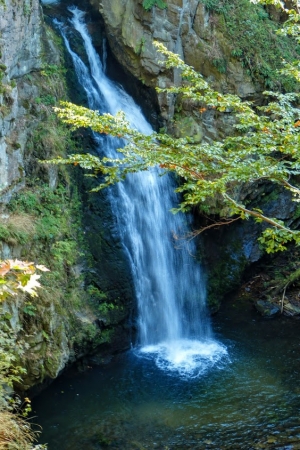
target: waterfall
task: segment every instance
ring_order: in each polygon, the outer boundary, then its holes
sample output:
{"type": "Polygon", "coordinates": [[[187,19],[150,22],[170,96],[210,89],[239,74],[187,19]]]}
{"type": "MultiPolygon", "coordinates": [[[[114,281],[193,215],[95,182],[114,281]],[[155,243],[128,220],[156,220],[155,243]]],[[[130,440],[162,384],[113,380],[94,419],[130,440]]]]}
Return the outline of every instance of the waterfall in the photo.
{"type": "MultiPolygon", "coordinates": [[[[129,175],[125,182],[118,184],[109,194],[111,205],[116,217],[119,233],[131,267],[138,308],[138,343],[136,352],[143,357],[154,358],[159,367],[186,376],[196,376],[207,370],[226,353],[226,348],[214,340],[212,336],[210,321],[206,313],[205,300],[205,285],[201,269],[194,256],[195,250],[193,242],[178,241],[175,236],[183,236],[188,233],[189,217],[179,213],[174,215],[170,211],[178,202],[174,190],[175,186],[171,176],[159,176],[159,170],[155,168],[145,172],[129,175]]],[[[66,26],[56,22],[64,40],[67,50],[72,58],[79,82],[86,92],[89,108],[114,114],[122,109],[131,125],[145,134],[149,134],[153,131],[139,108],[125,91],[106,77],[101,61],[94,48],[84,20],[84,13],[73,6],[70,10],[73,15],[70,23],[82,37],[88,61],[88,67],[71,48],[66,31],[66,26]]],[[[111,157],[119,156],[116,150],[123,144],[120,140],[107,136],[95,135],[95,139],[99,147],[99,154],[111,157]]]]}
{"type": "Polygon", "coordinates": [[[107,53],[107,45],[106,38],[103,38],[102,49],[102,59],[103,71],[105,74],[106,70],[107,53]]]}

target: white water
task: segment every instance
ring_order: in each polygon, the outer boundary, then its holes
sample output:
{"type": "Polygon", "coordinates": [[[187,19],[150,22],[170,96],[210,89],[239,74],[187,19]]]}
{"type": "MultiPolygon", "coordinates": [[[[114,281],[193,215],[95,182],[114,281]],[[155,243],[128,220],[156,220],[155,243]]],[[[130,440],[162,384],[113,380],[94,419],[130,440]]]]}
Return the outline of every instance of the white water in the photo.
{"type": "MultiPolygon", "coordinates": [[[[184,236],[188,231],[188,218],[181,214],[173,215],[170,211],[177,203],[172,179],[168,176],[158,176],[158,170],[155,169],[129,176],[124,183],[119,183],[116,189],[111,191],[110,199],[124,247],[130,261],[138,307],[139,346],[137,351],[140,356],[154,358],[159,367],[185,376],[197,376],[203,373],[227,353],[225,347],[213,339],[205,305],[205,285],[200,267],[193,256],[195,252],[193,242],[176,241],[175,236],[184,236]]],[[[89,108],[114,114],[122,109],[132,126],[146,134],[150,134],[152,129],[139,108],[124,90],[108,79],[105,74],[99,57],[94,48],[84,21],[84,13],[76,8],[72,8],[73,17],[70,24],[81,34],[90,67],[84,64],[77,54],[72,51],[64,27],[58,24],[65,42],[66,47],[72,58],[79,82],[86,91],[89,108]]],[[[99,148],[99,153],[112,157],[118,155],[116,149],[124,143],[110,137],[95,135],[99,148]]]]}
{"type": "Polygon", "coordinates": [[[61,1],[59,0],[41,0],[42,4],[48,5],[57,4],[61,1]]]}

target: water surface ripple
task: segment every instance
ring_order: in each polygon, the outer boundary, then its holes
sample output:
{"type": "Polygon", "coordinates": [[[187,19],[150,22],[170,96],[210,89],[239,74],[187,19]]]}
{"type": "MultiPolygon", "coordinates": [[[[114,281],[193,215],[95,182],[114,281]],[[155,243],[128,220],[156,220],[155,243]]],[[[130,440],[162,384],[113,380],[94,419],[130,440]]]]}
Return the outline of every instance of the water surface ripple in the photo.
{"type": "Polygon", "coordinates": [[[141,358],[133,351],[120,356],[110,365],[91,369],[81,374],[67,374],[55,382],[32,403],[37,416],[36,421],[42,425],[44,430],[41,441],[49,443],[49,450],[86,450],[109,449],[130,450],[153,449],[165,450],[206,449],[272,449],[295,450],[300,448],[300,390],[299,383],[300,365],[299,361],[300,329],[298,321],[283,320],[265,321],[251,310],[245,312],[245,307],[238,300],[224,309],[213,321],[219,340],[225,343],[231,360],[224,358],[198,378],[187,378],[175,376],[172,370],[160,370],[152,359],[141,358]]]}

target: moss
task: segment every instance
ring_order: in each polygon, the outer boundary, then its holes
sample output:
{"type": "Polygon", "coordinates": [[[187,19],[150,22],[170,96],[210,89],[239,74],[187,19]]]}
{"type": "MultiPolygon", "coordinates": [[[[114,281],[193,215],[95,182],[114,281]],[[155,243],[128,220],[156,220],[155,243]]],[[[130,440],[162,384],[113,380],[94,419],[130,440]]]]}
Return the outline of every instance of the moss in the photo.
{"type": "MultiPolygon", "coordinates": [[[[26,188],[16,193],[8,206],[8,218],[0,220],[0,241],[7,243],[11,248],[22,245],[21,257],[36,261],[47,266],[51,272],[44,274],[42,282],[43,288],[33,303],[17,304],[19,321],[22,328],[19,333],[17,342],[24,348],[19,362],[23,367],[27,367],[28,373],[24,378],[22,385],[28,387],[35,382],[41,382],[45,376],[55,377],[69,356],[67,342],[75,342],[83,348],[97,335],[94,325],[83,327],[81,335],[76,334],[81,323],[78,318],[79,312],[93,322],[96,317],[92,310],[94,306],[84,288],[84,280],[81,274],[76,272],[76,265],[81,263],[87,264],[86,250],[82,223],[82,214],[79,194],[71,184],[71,178],[67,169],[56,170],[56,187],[49,187],[49,179],[48,168],[37,161],[42,158],[52,158],[59,155],[65,155],[67,149],[71,150],[74,144],[69,130],[61,124],[44,102],[35,105],[35,114],[38,119],[35,127],[29,136],[25,150],[28,162],[26,167],[27,179],[26,188]],[[28,335],[33,341],[28,348],[28,335]],[[31,352],[34,348],[34,358],[31,352]]],[[[41,100],[48,99],[47,95],[57,95],[65,86],[61,79],[61,73],[52,73],[45,75],[34,73],[29,81],[39,88],[41,100]]]]}
{"type": "Polygon", "coordinates": [[[46,374],[52,378],[56,378],[61,368],[61,352],[60,348],[55,350],[51,349],[50,356],[49,356],[44,360],[44,364],[43,364],[45,371],[45,376],[46,374]]]}
{"type": "MultiPolygon", "coordinates": [[[[30,374],[35,367],[40,381],[46,376],[55,377],[68,355],[64,355],[65,349],[62,341],[67,339],[70,345],[74,346],[76,355],[80,356],[88,351],[93,351],[99,346],[105,343],[110,343],[115,329],[100,329],[97,320],[104,320],[109,328],[115,314],[125,314],[107,298],[107,294],[95,287],[84,288],[84,276],[81,272],[81,265],[87,267],[89,259],[88,251],[83,232],[81,206],[78,194],[73,186],[72,191],[63,174],[59,174],[60,184],[53,190],[41,180],[33,180],[25,189],[14,196],[9,206],[12,216],[17,213],[26,217],[30,214],[34,227],[23,243],[24,256],[45,265],[50,269],[49,273],[44,274],[42,282],[43,288],[40,292],[39,298],[34,301],[34,310],[30,307],[23,308],[23,329],[20,335],[20,339],[26,339],[26,335],[39,336],[34,342],[34,347],[37,358],[37,362],[30,361],[30,374]],[[45,358],[44,369],[41,369],[40,364],[45,358]],[[79,270],[75,271],[78,264],[79,270]]],[[[23,362],[28,356],[28,352],[24,353],[23,362]]],[[[25,384],[31,384],[29,379],[25,384]]]]}
{"type": "Polygon", "coordinates": [[[156,6],[161,9],[163,9],[167,8],[167,3],[166,3],[162,0],[143,0],[143,2],[142,4],[145,10],[149,10],[153,7],[156,6]]]}
{"type": "Polygon", "coordinates": [[[213,65],[217,68],[218,72],[222,74],[225,74],[227,70],[227,60],[224,58],[214,58],[212,61],[213,65]]]}
{"type": "Polygon", "coordinates": [[[2,241],[10,245],[26,244],[29,239],[29,231],[26,230],[23,223],[18,223],[17,220],[14,224],[13,221],[3,221],[3,219],[0,223],[0,242],[2,241]]]}
{"type": "Polygon", "coordinates": [[[197,123],[193,117],[189,116],[180,116],[180,112],[176,114],[176,119],[174,123],[174,133],[176,137],[190,137],[193,143],[197,143],[201,142],[203,137],[203,133],[201,125],[197,123]]]}
{"type": "MultiPolygon", "coordinates": [[[[299,58],[300,49],[298,44],[291,39],[277,34],[279,25],[270,19],[268,13],[264,7],[260,5],[255,5],[247,0],[224,0],[221,2],[217,0],[200,0],[215,18],[212,22],[215,24],[217,30],[221,31],[224,38],[231,45],[231,56],[239,60],[245,68],[247,73],[251,76],[254,81],[261,83],[267,88],[282,88],[289,91],[296,88],[296,84],[291,78],[278,74],[279,62],[283,60],[292,61],[299,58]]],[[[220,73],[225,73],[226,69],[227,61],[223,59],[216,59],[212,62],[220,73]]]]}
{"type": "Polygon", "coordinates": [[[221,302],[226,294],[240,286],[241,281],[247,262],[243,252],[241,243],[237,240],[233,239],[230,243],[230,247],[225,244],[218,249],[218,256],[214,261],[210,262],[210,266],[207,271],[208,272],[207,279],[207,303],[210,310],[213,313],[219,309],[221,302]]]}
{"type": "MultiPolygon", "coordinates": [[[[58,98],[67,99],[64,67],[45,60],[43,70],[26,76],[26,81],[34,86],[35,99],[25,100],[22,105],[31,121],[31,128],[24,151],[25,159],[26,187],[15,194],[7,207],[8,219],[0,219],[0,243],[8,243],[12,252],[21,250],[21,258],[44,264],[51,271],[42,275],[41,283],[43,287],[35,300],[16,299],[16,303],[11,305],[14,315],[14,326],[18,326],[18,335],[15,340],[22,351],[18,358],[20,365],[27,368],[27,373],[18,385],[19,390],[29,389],[32,385],[42,382],[45,377],[55,377],[66,361],[78,358],[89,352],[95,352],[97,347],[112,341],[116,328],[111,323],[116,324],[115,317],[123,318],[124,312],[119,305],[120,299],[112,291],[111,285],[105,288],[110,291],[109,295],[99,288],[98,274],[91,276],[93,261],[84,230],[82,198],[75,186],[74,170],[70,171],[65,167],[50,167],[39,161],[79,151],[69,129],[53,114],[52,105],[58,98]],[[85,286],[93,286],[93,292],[85,286]]],[[[103,252],[99,250],[99,257],[103,259],[103,252]]]]}

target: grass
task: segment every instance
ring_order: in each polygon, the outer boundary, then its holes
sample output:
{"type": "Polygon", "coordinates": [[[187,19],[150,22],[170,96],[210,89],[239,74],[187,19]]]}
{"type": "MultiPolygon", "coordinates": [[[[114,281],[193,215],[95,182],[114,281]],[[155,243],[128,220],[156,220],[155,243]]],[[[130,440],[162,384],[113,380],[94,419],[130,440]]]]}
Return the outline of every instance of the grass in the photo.
{"type": "Polygon", "coordinates": [[[31,427],[27,420],[12,412],[2,409],[0,412],[0,450],[31,450],[33,447],[33,443],[36,439],[36,433],[33,432],[31,427]]]}
{"type": "Polygon", "coordinates": [[[35,224],[33,216],[25,213],[13,214],[5,219],[0,219],[0,239],[10,245],[25,244],[31,236],[33,236],[35,232],[35,224]]]}

